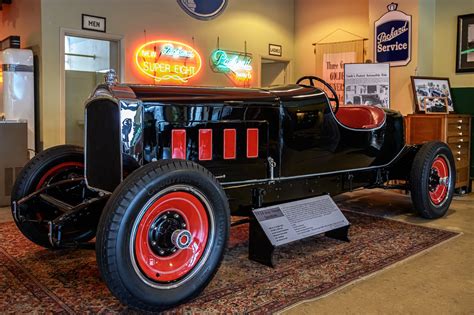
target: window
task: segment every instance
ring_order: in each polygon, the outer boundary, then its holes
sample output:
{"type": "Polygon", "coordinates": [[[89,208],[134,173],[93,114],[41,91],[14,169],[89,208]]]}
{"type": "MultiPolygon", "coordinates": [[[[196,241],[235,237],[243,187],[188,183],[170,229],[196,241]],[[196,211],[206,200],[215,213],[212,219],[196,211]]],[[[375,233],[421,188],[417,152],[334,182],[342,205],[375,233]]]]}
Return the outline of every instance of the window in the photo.
{"type": "Polygon", "coordinates": [[[111,42],[109,41],[69,36],[65,36],[65,69],[67,70],[93,72],[104,72],[110,69],[110,60],[111,42]]]}

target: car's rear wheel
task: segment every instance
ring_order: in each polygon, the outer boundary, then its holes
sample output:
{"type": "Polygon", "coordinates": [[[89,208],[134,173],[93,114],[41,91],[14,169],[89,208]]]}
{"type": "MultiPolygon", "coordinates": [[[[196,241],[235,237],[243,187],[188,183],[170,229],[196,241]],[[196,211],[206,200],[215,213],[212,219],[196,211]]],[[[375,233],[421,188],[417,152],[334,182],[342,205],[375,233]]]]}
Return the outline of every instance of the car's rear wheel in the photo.
{"type": "Polygon", "coordinates": [[[439,218],[445,215],[451,203],[454,191],[455,181],[456,176],[454,159],[450,148],[445,144],[441,142],[430,142],[423,145],[415,156],[411,170],[410,177],[410,189],[412,201],[415,209],[419,215],[425,218],[432,219],[439,218]]]}
{"type": "Polygon", "coordinates": [[[229,207],[225,193],[215,178],[204,168],[190,161],[168,160],[149,164],[137,170],[119,186],[108,201],[100,221],[97,238],[97,260],[102,277],[113,294],[123,303],[133,308],[149,311],[161,311],[187,301],[201,292],[210,281],[216,272],[222,259],[229,232],[229,207]]]}

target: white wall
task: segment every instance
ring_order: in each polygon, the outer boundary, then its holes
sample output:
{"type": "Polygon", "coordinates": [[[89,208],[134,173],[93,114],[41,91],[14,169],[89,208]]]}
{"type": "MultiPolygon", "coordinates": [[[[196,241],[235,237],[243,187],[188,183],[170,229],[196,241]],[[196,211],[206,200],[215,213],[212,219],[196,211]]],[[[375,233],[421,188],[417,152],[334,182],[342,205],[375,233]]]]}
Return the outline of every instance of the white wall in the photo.
{"type": "Polygon", "coordinates": [[[456,53],[457,21],[457,16],[467,14],[474,13],[474,0],[436,0],[436,16],[434,33],[433,66],[433,70],[432,75],[440,77],[450,77],[451,86],[456,87],[474,87],[474,73],[455,73],[456,53]]]}
{"type": "MultiPolygon", "coordinates": [[[[359,36],[367,38],[369,34],[369,0],[295,0],[295,78],[315,74],[315,59],[313,43],[318,42],[339,28],[355,34],[359,36]]],[[[356,37],[342,31],[338,31],[326,39],[322,42],[336,42],[341,41],[354,40],[356,37]]]]}
{"type": "MultiPolygon", "coordinates": [[[[339,28],[368,39],[365,44],[366,54],[366,59],[373,60],[374,50],[374,22],[387,12],[386,6],[392,1],[372,0],[317,0],[295,0],[295,56],[296,64],[295,77],[315,74],[315,60],[312,43],[319,41],[339,28]]],[[[391,108],[401,111],[405,115],[413,111],[413,101],[410,83],[410,76],[415,75],[418,65],[418,1],[412,0],[398,0],[399,9],[413,16],[412,47],[412,60],[406,67],[391,67],[391,108]]],[[[357,38],[345,32],[340,31],[327,38],[322,42],[335,42],[351,40],[357,38]]],[[[423,1],[435,1],[433,0],[419,0],[423,1]]]]}
{"type": "MultiPolygon", "coordinates": [[[[414,108],[413,94],[411,87],[411,81],[410,77],[417,74],[419,59],[418,49],[419,11],[419,5],[418,1],[412,0],[398,0],[398,9],[412,16],[412,43],[411,60],[408,65],[401,67],[391,67],[390,73],[391,89],[390,106],[394,109],[398,110],[404,115],[412,113],[414,108]]],[[[387,5],[392,1],[369,0],[369,21],[370,29],[368,57],[373,60],[374,50],[374,30],[373,32],[374,22],[387,12],[387,5]]]]}
{"type": "MultiPolygon", "coordinates": [[[[60,102],[60,28],[81,29],[81,13],[107,17],[107,33],[123,35],[124,56],[124,81],[129,82],[153,83],[148,79],[144,78],[134,66],[134,55],[137,48],[145,42],[144,30],[147,30],[146,41],[157,39],[172,39],[192,43],[192,36],[195,40],[195,46],[202,56],[204,63],[201,75],[189,83],[195,85],[233,85],[225,75],[213,73],[209,67],[208,59],[211,52],[216,48],[218,35],[220,39],[221,49],[244,51],[244,41],[247,41],[247,50],[254,55],[254,69],[258,69],[258,60],[260,55],[267,56],[269,43],[279,44],[283,46],[283,59],[293,59],[293,40],[294,18],[293,0],[230,0],[227,9],[216,19],[209,21],[200,21],[189,16],[180,8],[175,0],[42,0],[42,18],[43,68],[42,79],[44,87],[42,101],[44,105],[42,113],[44,147],[50,147],[61,142],[60,118],[59,114],[60,102]]],[[[254,78],[260,74],[255,72],[254,78]]]]}
{"type": "Polygon", "coordinates": [[[2,9],[0,12],[0,41],[11,35],[17,35],[21,36],[21,48],[36,46],[39,46],[41,41],[41,0],[15,0],[10,4],[3,4],[2,9]]]}
{"type": "MultiPolygon", "coordinates": [[[[0,12],[0,40],[2,40],[9,36],[16,35],[20,36],[21,48],[27,48],[32,50],[34,54],[38,56],[39,66],[40,70],[41,68],[41,0],[15,0],[10,4],[3,4],[2,9],[0,12]]],[[[0,105],[0,115],[4,109],[0,105]]],[[[39,130],[40,136],[41,138],[41,130],[39,130]]]]}
{"type": "Polygon", "coordinates": [[[421,58],[418,58],[418,64],[417,75],[424,76],[430,76],[433,74],[434,64],[434,54],[437,49],[434,49],[434,42],[436,35],[435,28],[436,30],[436,0],[419,0],[419,5],[421,9],[419,11],[419,34],[420,34],[418,42],[418,54],[421,58]]]}

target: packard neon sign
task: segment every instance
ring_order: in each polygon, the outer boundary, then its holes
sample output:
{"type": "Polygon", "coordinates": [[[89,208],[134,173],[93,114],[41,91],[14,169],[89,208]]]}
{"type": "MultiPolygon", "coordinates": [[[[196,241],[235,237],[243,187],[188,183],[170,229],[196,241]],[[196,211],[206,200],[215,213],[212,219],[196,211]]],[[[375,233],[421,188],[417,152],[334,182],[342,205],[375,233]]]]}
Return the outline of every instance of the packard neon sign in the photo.
{"type": "Polygon", "coordinates": [[[249,54],[239,52],[227,51],[218,49],[213,52],[211,56],[211,66],[213,71],[223,73],[227,75],[236,81],[242,82],[243,81],[250,81],[252,78],[253,68],[251,64],[252,62],[252,56],[249,54]]]}
{"type": "Polygon", "coordinates": [[[165,81],[176,81],[182,83],[186,83],[191,78],[197,75],[201,69],[202,63],[200,55],[193,47],[181,42],[166,40],[155,40],[147,43],[141,46],[136,53],[136,64],[139,70],[147,76],[153,78],[158,83],[165,81]]]}

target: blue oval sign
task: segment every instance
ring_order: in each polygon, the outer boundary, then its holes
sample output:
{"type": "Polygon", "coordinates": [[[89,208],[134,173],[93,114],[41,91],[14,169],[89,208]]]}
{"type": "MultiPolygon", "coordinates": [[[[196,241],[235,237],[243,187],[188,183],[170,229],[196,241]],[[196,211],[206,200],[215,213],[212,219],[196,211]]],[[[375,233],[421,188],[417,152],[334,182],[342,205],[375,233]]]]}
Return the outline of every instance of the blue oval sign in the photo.
{"type": "Polygon", "coordinates": [[[182,7],[184,11],[194,18],[204,20],[208,20],[212,19],[216,17],[224,11],[227,5],[228,0],[177,0],[178,4],[182,7]]]}

